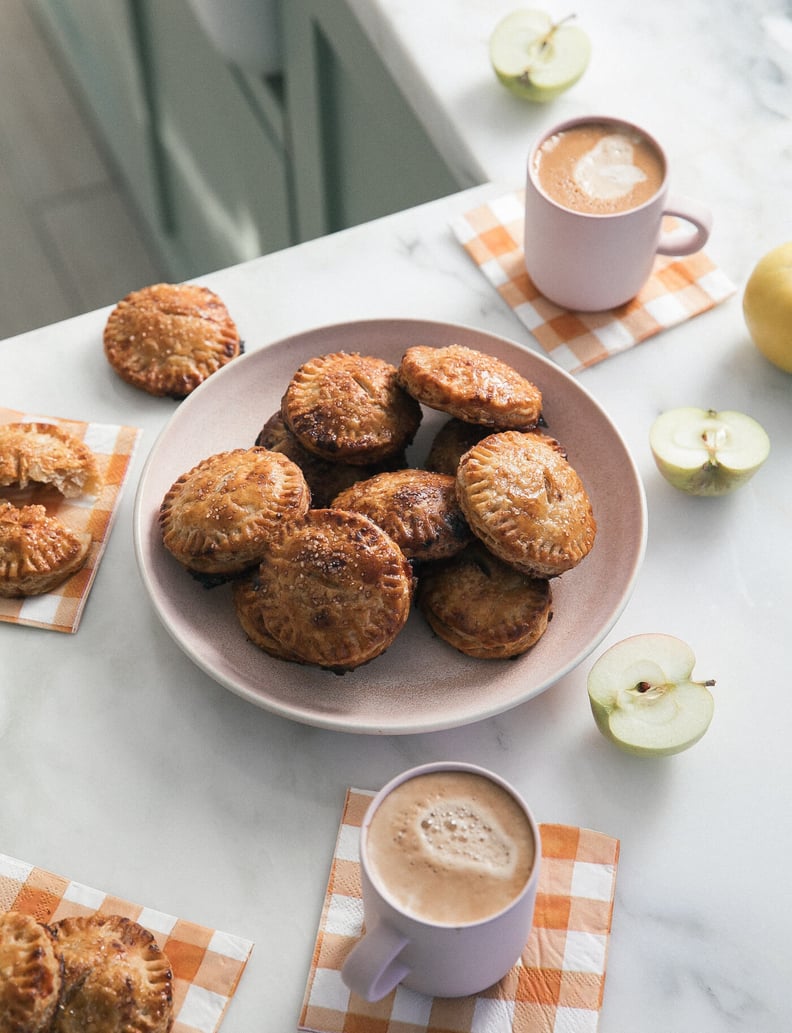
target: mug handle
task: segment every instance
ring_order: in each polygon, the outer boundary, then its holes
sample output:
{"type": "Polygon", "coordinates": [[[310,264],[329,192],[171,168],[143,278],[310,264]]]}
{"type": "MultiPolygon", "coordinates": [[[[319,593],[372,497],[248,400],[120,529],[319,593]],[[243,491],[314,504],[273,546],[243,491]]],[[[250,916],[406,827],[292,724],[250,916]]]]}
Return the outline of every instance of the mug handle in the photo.
{"type": "Polygon", "coordinates": [[[712,224],[712,216],[708,209],[696,201],[686,197],[669,195],[662,214],[679,218],[691,225],[687,227],[678,227],[670,231],[662,231],[657,249],[658,254],[677,256],[686,256],[694,253],[704,247],[710,235],[712,224]]]}
{"type": "Polygon", "coordinates": [[[351,990],[370,1002],[381,1000],[407,976],[411,969],[398,960],[398,956],[409,941],[407,937],[384,923],[380,923],[365,933],[349,953],[342,968],[342,979],[351,990]]]}

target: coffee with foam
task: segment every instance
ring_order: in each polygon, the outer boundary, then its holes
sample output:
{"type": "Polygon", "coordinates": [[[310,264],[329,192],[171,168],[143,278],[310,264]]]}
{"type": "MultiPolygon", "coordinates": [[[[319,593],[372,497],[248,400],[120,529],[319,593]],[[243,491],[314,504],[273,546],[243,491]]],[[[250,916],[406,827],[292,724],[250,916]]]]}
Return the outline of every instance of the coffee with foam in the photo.
{"type": "Polygon", "coordinates": [[[533,870],[537,847],[525,812],[513,795],[489,778],[474,772],[450,770],[421,774],[397,786],[378,807],[366,833],[366,849],[370,875],[378,886],[401,910],[417,918],[437,924],[464,925],[490,917],[509,905],[523,890],[533,870]]]}
{"type": "Polygon", "coordinates": [[[655,196],[663,184],[665,173],[663,157],[650,139],[633,128],[616,123],[593,121],[572,126],[548,137],[536,151],[533,172],[543,192],[556,203],[573,211],[590,214],[611,214],[636,208],[655,196]]]}

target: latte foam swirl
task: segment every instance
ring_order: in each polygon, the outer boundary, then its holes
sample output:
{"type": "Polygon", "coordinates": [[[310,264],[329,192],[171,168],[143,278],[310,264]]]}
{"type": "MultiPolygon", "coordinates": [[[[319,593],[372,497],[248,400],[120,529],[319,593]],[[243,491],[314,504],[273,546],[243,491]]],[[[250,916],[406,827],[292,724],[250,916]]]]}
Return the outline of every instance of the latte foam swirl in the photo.
{"type": "Polygon", "coordinates": [[[597,200],[607,201],[623,197],[630,193],[636,184],[646,180],[646,175],[634,162],[634,147],[626,136],[619,134],[612,134],[602,138],[596,145],[579,159],[574,168],[574,179],[578,186],[590,197],[597,200]]]}

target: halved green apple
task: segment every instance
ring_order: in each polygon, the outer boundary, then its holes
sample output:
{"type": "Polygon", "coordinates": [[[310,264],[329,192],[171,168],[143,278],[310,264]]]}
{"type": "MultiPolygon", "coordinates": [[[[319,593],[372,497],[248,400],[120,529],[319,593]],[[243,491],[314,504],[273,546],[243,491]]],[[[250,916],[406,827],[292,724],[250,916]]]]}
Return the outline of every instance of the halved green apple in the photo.
{"type": "Polygon", "coordinates": [[[763,427],[751,417],[735,411],[682,407],[664,412],[654,422],[650,430],[650,446],[658,469],[673,486],[687,493],[700,496],[717,496],[729,493],[747,482],[767,459],[770,449],[769,437],[763,427]]]}
{"type": "Polygon", "coordinates": [[[671,755],[685,750],[701,739],[711,723],[715,702],[709,688],[715,682],[691,680],[696,658],[689,645],[674,636],[659,633],[633,636],[615,644],[599,657],[589,672],[587,686],[591,709],[598,727],[603,735],[626,752],[643,756],[671,755]]]}
{"type": "Polygon", "coordinates": [[[581,28],[568,24],[568,18],[555,23],[547,12],[531,9],[519,9],[505,16],[495,27],[489,39],[490,61],[500,82],[519,98],[545,103],[568,89],[581,78],[588,65],[591,53],[591,44],[588,36],[581,28]]]}

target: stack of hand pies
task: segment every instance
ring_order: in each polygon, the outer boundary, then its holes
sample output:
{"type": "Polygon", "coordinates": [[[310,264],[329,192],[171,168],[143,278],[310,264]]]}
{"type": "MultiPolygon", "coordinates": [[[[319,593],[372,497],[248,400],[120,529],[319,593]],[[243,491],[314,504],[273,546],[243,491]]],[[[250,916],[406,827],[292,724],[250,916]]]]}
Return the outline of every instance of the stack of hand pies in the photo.
{"type": "Polygon", "coordinates": [[[193,576],[209,585],[231,580],[235,613],[249,639],[271,656],[344,673],[383,654],[407,622],[414,602],[436,634],[464,655],[486,659],[510,658],[525,652],[540,639],[551,616],[551,580],[581,563],[594,544],[596,526],[589,497],[561,444],[544,432],[541,390],[498,358],[455,344],[444,347],[408,346],[398,368],[381,358],[339,351],[318,356],[302,364],[287,384],[279,410],[268,417],[251,447],[233,449],[208,457],[178,478],[166,493],[159,512],[164,546],[193,576]],[[422,420],[422,405],[449,415],[433,440],[422,468],[408,466],[406,455],[422,420]]]}
{"type": "Polygon", "coordinates": [[[8,1033],[168,1033],[173,1024],[172,972],[167,958],[148,931],[130,919],[116,915],[65,918],[49,925],[37,922],[31,915],[14,910],[0,914],[0,1032],[8,1033]]]}
{"type": "MultiPolygon", "coordinates": [[[[61,584],[85,565],[92,542],[91,534],[74,530],[56,515],[50,515],[44,505],[36,504],[17,505],[7,499],[0,499],[0,597],[12,598],[41,595],[61,584]]],[[[35,486],[45,489],[54,489],[59,495],[69,499],[95,494],[101,489],[101,479],[94,454],[84,443],[55,424],[40,422],[16,422],[0,426],[0,488],[23,491],[35,486]]]]}

